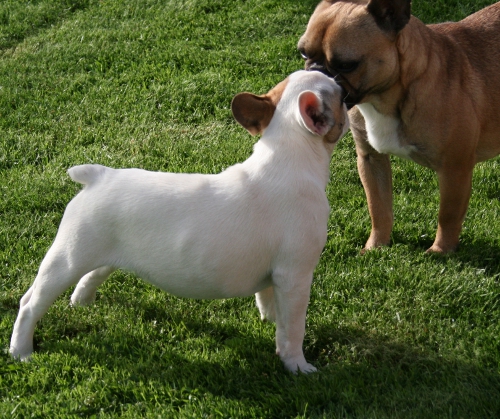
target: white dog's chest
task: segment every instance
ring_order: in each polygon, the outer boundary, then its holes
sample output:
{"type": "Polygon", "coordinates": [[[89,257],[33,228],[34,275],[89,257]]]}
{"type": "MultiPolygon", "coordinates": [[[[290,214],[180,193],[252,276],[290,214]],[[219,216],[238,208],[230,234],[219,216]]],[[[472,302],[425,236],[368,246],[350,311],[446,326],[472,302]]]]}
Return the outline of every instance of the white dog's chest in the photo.
{"type": "Polygon", "coordinates": [[[399,120],[393,117],[380,114],[370,103],[365,103],[357,105],[365,120],[367,134],[369,143],[374,149],[380,153],[389,154],[393,154],[403,158],[409,159],[411,151],[415,151],[411,145],[405,144],[401,141],[400,128],[400,124],[399,120]]]}

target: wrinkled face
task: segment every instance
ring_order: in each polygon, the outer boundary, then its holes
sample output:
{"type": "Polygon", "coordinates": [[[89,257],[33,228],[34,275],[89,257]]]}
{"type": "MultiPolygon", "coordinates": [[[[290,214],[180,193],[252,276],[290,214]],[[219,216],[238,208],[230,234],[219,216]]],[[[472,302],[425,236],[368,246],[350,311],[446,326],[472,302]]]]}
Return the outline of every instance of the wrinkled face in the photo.
{"type": "Polygon", "coordinates": [[[343,92],[337,87],[330,98],[330,102],[327,107],[328,111],[333,113],[335,124],[331,130],[325,135],[324,140],[325,146],[331,154],[333,152],[333,148],[337,143],[347,132],[349,128],[349,119],[348,119],[346,106],[343,101],[343,92]]]}
{"type": "Polygon", "coordinates": [[[318,70],[334,78],[345,91],[344,101],[349,108],[357,104],[368,100],[371,94],[379,94],[388,89],[398,80],[399,72],[398,52],[396,46],[397,31],[383,30],[367,8],[365,3],[361,2],[342,0],[334,2],[326,0],[319,4],[309,21],[306,31],[298,43],[298,48],[305,61],[306,70],[318,70]]]}

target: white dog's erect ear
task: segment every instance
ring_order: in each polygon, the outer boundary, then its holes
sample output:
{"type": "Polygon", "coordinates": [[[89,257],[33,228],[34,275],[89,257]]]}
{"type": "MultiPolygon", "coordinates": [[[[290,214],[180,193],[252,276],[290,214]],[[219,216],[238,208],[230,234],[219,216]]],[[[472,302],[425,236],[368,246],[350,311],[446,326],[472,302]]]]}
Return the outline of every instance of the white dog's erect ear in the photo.
{"type": "Polygon", "coordinates": [[[275,106],[269,97],[265,96],[259,96],[249,93],[244,92],[237,95],[233,98],[231,105],[232,112],[235,119],[239,123],[253,135],[260,134],[269,124],[274,114],[275,106]]]}
{"type": "Polygon", "coordinates": [[[300,94],[298,99],[300,115],[307,129],[316,135],[323,136],[331,130],[335,123],[331,110],[323,105],[322,101],[313,91],[305,91],[300,94]]]}

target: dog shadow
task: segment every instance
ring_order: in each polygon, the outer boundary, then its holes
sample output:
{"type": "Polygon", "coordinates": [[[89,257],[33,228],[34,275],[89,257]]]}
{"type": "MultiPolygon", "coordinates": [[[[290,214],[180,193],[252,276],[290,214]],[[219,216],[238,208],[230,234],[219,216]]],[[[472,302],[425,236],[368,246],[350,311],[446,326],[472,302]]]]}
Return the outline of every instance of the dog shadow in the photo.
{"type": "MultiPolygon", "coordinates": [[[[177,345],[169,346],[170,336],[162,347],[162,351],[150,350],[151,338],[143,340],[139,333],[121,334],[119,346],[113,333],[98,333],[97,326],[80,322],[73,327],[69,324],[64,332],[66,339],[43,343],[42,352],[57,352],[77,357],[91,370],[96,367],[116,372],[126,379],[122,385],[113,387],[112,396],[119,403],[136,403],[140,401],[134,387],[141,382],[166,394],[164,403],[169,403],[168,396],[176,388],[178,410],[197,399],[202,403],[204,398],[224,399],[231,403],[250,409],[258,406],[265,407],[267,417],[295,417],[307,413],[307,417],[360,417],[368,412],[387,416],[413,406],[407,417],[425,417],[430,405],[437,414],[455,412],[461,417],[471,417],[479,411],[486,412],[492,417],[500,411],[500,376],[490,368],[445,358],[435,351],[418,348],[360,328],[323,324],[312,325],[308,328],[304,345],[306,359],[318,367],[319,373],[294,375],[285,371],[279,359],[274,353],[274,340],[264,333],[248,333],[223,321],[205,323],[188,316],[170,312],[146,301],[141,301],[138,308],[142,319],[154,319],[160,323],[182,323],[188,331],[186,340],[211,337],[206,357],[191,357],[189,345],[183,350],[177,345]],[[86,334],[86,343],[82,346],[78,336],[86,334]],[[224,352],[223,358],[209,355],[224,352]],[[478,393],[477,386],[484,390],[478,393]]],[[[86,414],[98,413],[101,406],[88,406],[86,414]]]]}
{"type": "Polygon", "coordinates": [[[472,241],[467,240],[462,242],[459,246],[456,252],[449,255],[449,257],[455,259],[475,268],[487,271],[489,275],[494,275],[500,273],[500,245],[498,242],[494,242],[475,237],[472,241]]]}
{"type": "MultiPolygon", "coordinates": [[[[461,262],[466,265],[479,269],[486,269],[489,273],[494,274],[500,273],[500,242],[473,237],[462,237],[459,245],[456,251],[445,255],[433,254],[429,254],[429,257],[433,257],[438,260],[443,259],[452,259],[461,262]]],[[[393,231],[391,245],[397,244],[401,244],[408,247],[410,251],[423,252],[430,248],[433,242],[433,237],[427,236],[420,237],[416,240],[411,240],[406,236],[393,231]]]]}

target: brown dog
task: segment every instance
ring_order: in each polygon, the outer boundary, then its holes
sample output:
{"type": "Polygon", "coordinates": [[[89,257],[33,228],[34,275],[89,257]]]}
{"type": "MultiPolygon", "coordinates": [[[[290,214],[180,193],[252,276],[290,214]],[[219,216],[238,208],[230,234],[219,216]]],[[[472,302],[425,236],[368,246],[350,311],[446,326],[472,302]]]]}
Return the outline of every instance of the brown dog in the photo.
{"type": "Polygon", "coordinates": [[[359,174],[366,192],[373,228],[364,249],[371,249],[389,243],[393,221],[391,168],[388,153],[407,158],[437,171],[440,191],[440,204],[437,235],[429,252],[449,252],[456,248],[471,193],[472,173],[475,164],[500,154],[500,3],[494,4],[457,23],[425,25],[411,14],[411,0],[325,0],[318,5],[310,20],[305,33],[299,41],[298,47],[306,61],[306,68],[319,70],[335,78],[346,91],[345,102],[350,106],[358,105],[350,111],[351,127],[356,144],[359,174]]]}

